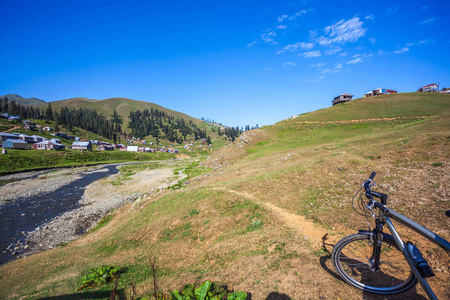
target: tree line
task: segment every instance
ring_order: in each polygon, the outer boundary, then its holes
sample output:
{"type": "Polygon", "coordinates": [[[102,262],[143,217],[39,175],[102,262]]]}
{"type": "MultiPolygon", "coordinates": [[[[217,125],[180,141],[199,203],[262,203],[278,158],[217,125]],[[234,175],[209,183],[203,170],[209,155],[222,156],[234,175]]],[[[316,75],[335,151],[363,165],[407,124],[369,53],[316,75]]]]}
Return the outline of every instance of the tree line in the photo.
{"type": "Polygon", "coordinates": [[[206,130],[202,130],[193,122],[191,120],[187,122],[182,118],[178,118],[158,109],[152,108],[150,109],[131,111],[129,117],[129,127],[133,136],[142,137],[150,135],[156,139],[156,142],[159,142],[159,139],[165,139],[171,142],[181,143],[190,139],[196,140],[204,138],[210,140],[210,136],[207,136],[206,130]]]}

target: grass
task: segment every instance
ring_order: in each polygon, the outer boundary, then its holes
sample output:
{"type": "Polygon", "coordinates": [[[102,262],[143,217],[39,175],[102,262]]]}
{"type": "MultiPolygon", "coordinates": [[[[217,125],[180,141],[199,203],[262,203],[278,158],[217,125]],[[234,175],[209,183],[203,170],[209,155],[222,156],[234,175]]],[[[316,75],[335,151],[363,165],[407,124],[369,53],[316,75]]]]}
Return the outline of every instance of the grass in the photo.
{"type": "MultiPolygon", "coordinates": [[[[376,171],[376,190],[389,194],[389,206],[446,238],[450,239],[448,223],[444,213],[447,208],[446,190],[450,151],[450,121],[448,117],[448,104],[440,96],[412,94],[410,100],[406,94],[399,97],[364,99],[304,116],[314,120],[334,120],[370,116],[383,117],[382,112],[372,106],[377,101],[394,109],[396,113],[386,110],[386,116],[415,116],[419,109],[422,116],[440,111],[436,117],[374,120],[357,123],[299,123],[299,118],[264,127],[266,138],[247,145],[233,157],[236,146],[218,150],[209,160],[183,168],[191,175],[191,183],[184,188],[165,192],[151,200],[143,200],[138,211],[127,206],[114,212],[111,219],[95,232],[61,247],[9,263],[0,268],[0,298],[34,298],[73,294],[84,274],[103,265],[118,265],[125,269],[117,287],[130,297],[130,285],[134,281],[139,296],[148,295],[152,290],[150,259],[157,256],[159,266],[158,281],[162,291],[180,289],[186,283],[194,283],[208,279],[224,282],[234,289],[250,291],[255,299],[267,299],[269,295],[280,294],[296,299],[340,298],[344,299],[379,299],[350,288],[334,277],[329,255],[333,246],[341,237],[367,227],[364,217],[357,215],[351,207],[350,200],[371,171],[376,171]],[[314,245],[312,237],[314,232],[303,235],[296,225],[294,216],[302,215],[318,228],[325,228],[328,235],[325,245],[314,245]],[[284,215],[272,210],[269,204],[282,210],[284,215]],[[194,177],[207,171],[207,176],[194,177]]],[[[448,256],[438,248],[399,225],[401,236],[418,244],[438,276],[429,281],[439,298],[447,298],[449,285],[447,275],[437,270],[448,266],[448,256]]],[[[413,289],[397,299],[426,297],[420,289],[413,289]]],[[[104,286],[97,289],[105,294],[98,299],[109,297],[112,286],[104,286]]]]}
{"type": "Polygon", "coordinates": [[[162,160],[175,157],[174,154],[165,153],[157,156],[153,153],[137,153],[117,151],[100,151],[82,152],[74,150],[54,151],[20,150],[8,150],[8,155],[0,155],[0,174],[1,174],[47,168],[60,167],[66,167],[107,163],[127,162],[131,161],[142,162],[153,160],[162,160]]]}

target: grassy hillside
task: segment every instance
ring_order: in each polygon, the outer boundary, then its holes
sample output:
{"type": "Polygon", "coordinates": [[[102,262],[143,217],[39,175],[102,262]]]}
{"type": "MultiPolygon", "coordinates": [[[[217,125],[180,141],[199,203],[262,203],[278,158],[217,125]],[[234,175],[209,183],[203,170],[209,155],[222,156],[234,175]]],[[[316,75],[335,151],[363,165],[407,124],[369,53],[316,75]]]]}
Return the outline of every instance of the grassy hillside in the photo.
{"type": "MultiPolygon", "coordinates": [[[[111,219],[103,228],[65,246],[12,262],[0,267],[0,298],[31,299],[58,296],[75,299],[85,298],[100,299],[108,298],[113,284],[91,291],[75,293],[81,279],[91,268],[113,263],[126,268],[117,286],[122,296],[132,298],[132,285],[138,296],[150,296],[153,290],[153,280],[150,263],[155,257],[158,265],[158,284],[163,291],[179,289],[186,283],[202,282],[207,279],[223,282],[232,289],[250,292],[253,299],[386,299],[353,289],[341,281],[331,266],[330,256],[333,246],[341,237],[368,227],[365,218],[355,213],[351,207],[351,198],[372,171],[377,171],[376,190],[390,194],[388,205],[450,240],[449,222],[444,213],[448,208],[450,163],[450,108],[448,95],[411,94],[411,99],[406,96],[362,99],[306,115],[245,133],[234,143],[215,152],[202,166],[212,170],[191,181],[185,189],[145,198],[139,205],[131,204],[113,213],[111,219]]],[[[440,299],[450,298],[449,257],[442,250],[399,225],[399,230],[405,240],[412,240],[418,245],[437,275],[428,281],[440,299]]],[[[426,299],[424,292],[418,287],[388,299],[426,299]]]]}
{"type": "Polygon", "coordinates": [[[348,102],[327,108],[300,115],[295,121],[323,122],[361,119],[388,118],[403,117],[429,116],[450,113],[446,109],[450,104],[450,100],[448,94],[441,94],[433,93],[429,94],[419,93],[402,93],[398,94],[383,95],[367,98],[361,98],[348,102]]]}

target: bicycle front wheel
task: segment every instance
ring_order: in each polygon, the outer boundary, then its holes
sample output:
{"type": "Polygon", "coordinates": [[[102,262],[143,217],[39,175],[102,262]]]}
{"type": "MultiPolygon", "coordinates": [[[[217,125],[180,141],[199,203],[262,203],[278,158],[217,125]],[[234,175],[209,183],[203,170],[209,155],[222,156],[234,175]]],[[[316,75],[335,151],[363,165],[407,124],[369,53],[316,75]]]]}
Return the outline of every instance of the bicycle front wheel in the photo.
{"type": "Polygon", "coordinates": [[[333,266],[342,278],[351,285],[362,290],[379,294],[393,294],[405,291],[415,285],[416,279],[403,255],[392,238],[388,235],[383,234],[383,239],[381,248],[380,263],[379,270],[375,271],[371,270],[371,260],[373,252],[373,246],[369,239],[368,235],[358,233],[346,237],[339,241],[333,248],[332,257],[333,266]]]}

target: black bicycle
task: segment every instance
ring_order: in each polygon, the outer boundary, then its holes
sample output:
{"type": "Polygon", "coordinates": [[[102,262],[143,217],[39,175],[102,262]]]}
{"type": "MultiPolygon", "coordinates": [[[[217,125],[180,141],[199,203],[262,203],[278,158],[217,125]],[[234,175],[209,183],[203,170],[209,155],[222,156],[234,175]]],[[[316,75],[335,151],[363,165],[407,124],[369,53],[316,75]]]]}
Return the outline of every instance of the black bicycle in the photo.
{"type": "Polygon", "coordinates": [[[371,230],[361,230],[357,233],[341,239],[333,248],[332,257],[333,266],[346,283],[365,291],[380,294],[393,294],[403,292],[414,286],[418,282],[420,283],[430,299],[438,299],[424,278],[435,276],[426,260],[422,256],[418,248],[411,242],[403,242],[392,223],[391,218],[410,228],[450,252],[450,243],[424,227],[387,207],[388,195],[371,191],[376,173],[374,171],[364,183],[362,187],[354,197],[352,203],[360,192],[364,191],[369,203],[364,202],[363,197],[359,197],[359,207],[366,212],[370,211],[372,216],[375,220],[375,228],[371,230]],[[384,233],[383,229],[386,224],[391,234],[384,233]],[[379,214],[376,218],[374,209],[379,209],[379,214]],[[374,197],[381,200],[377,202],[374,197]]]}

